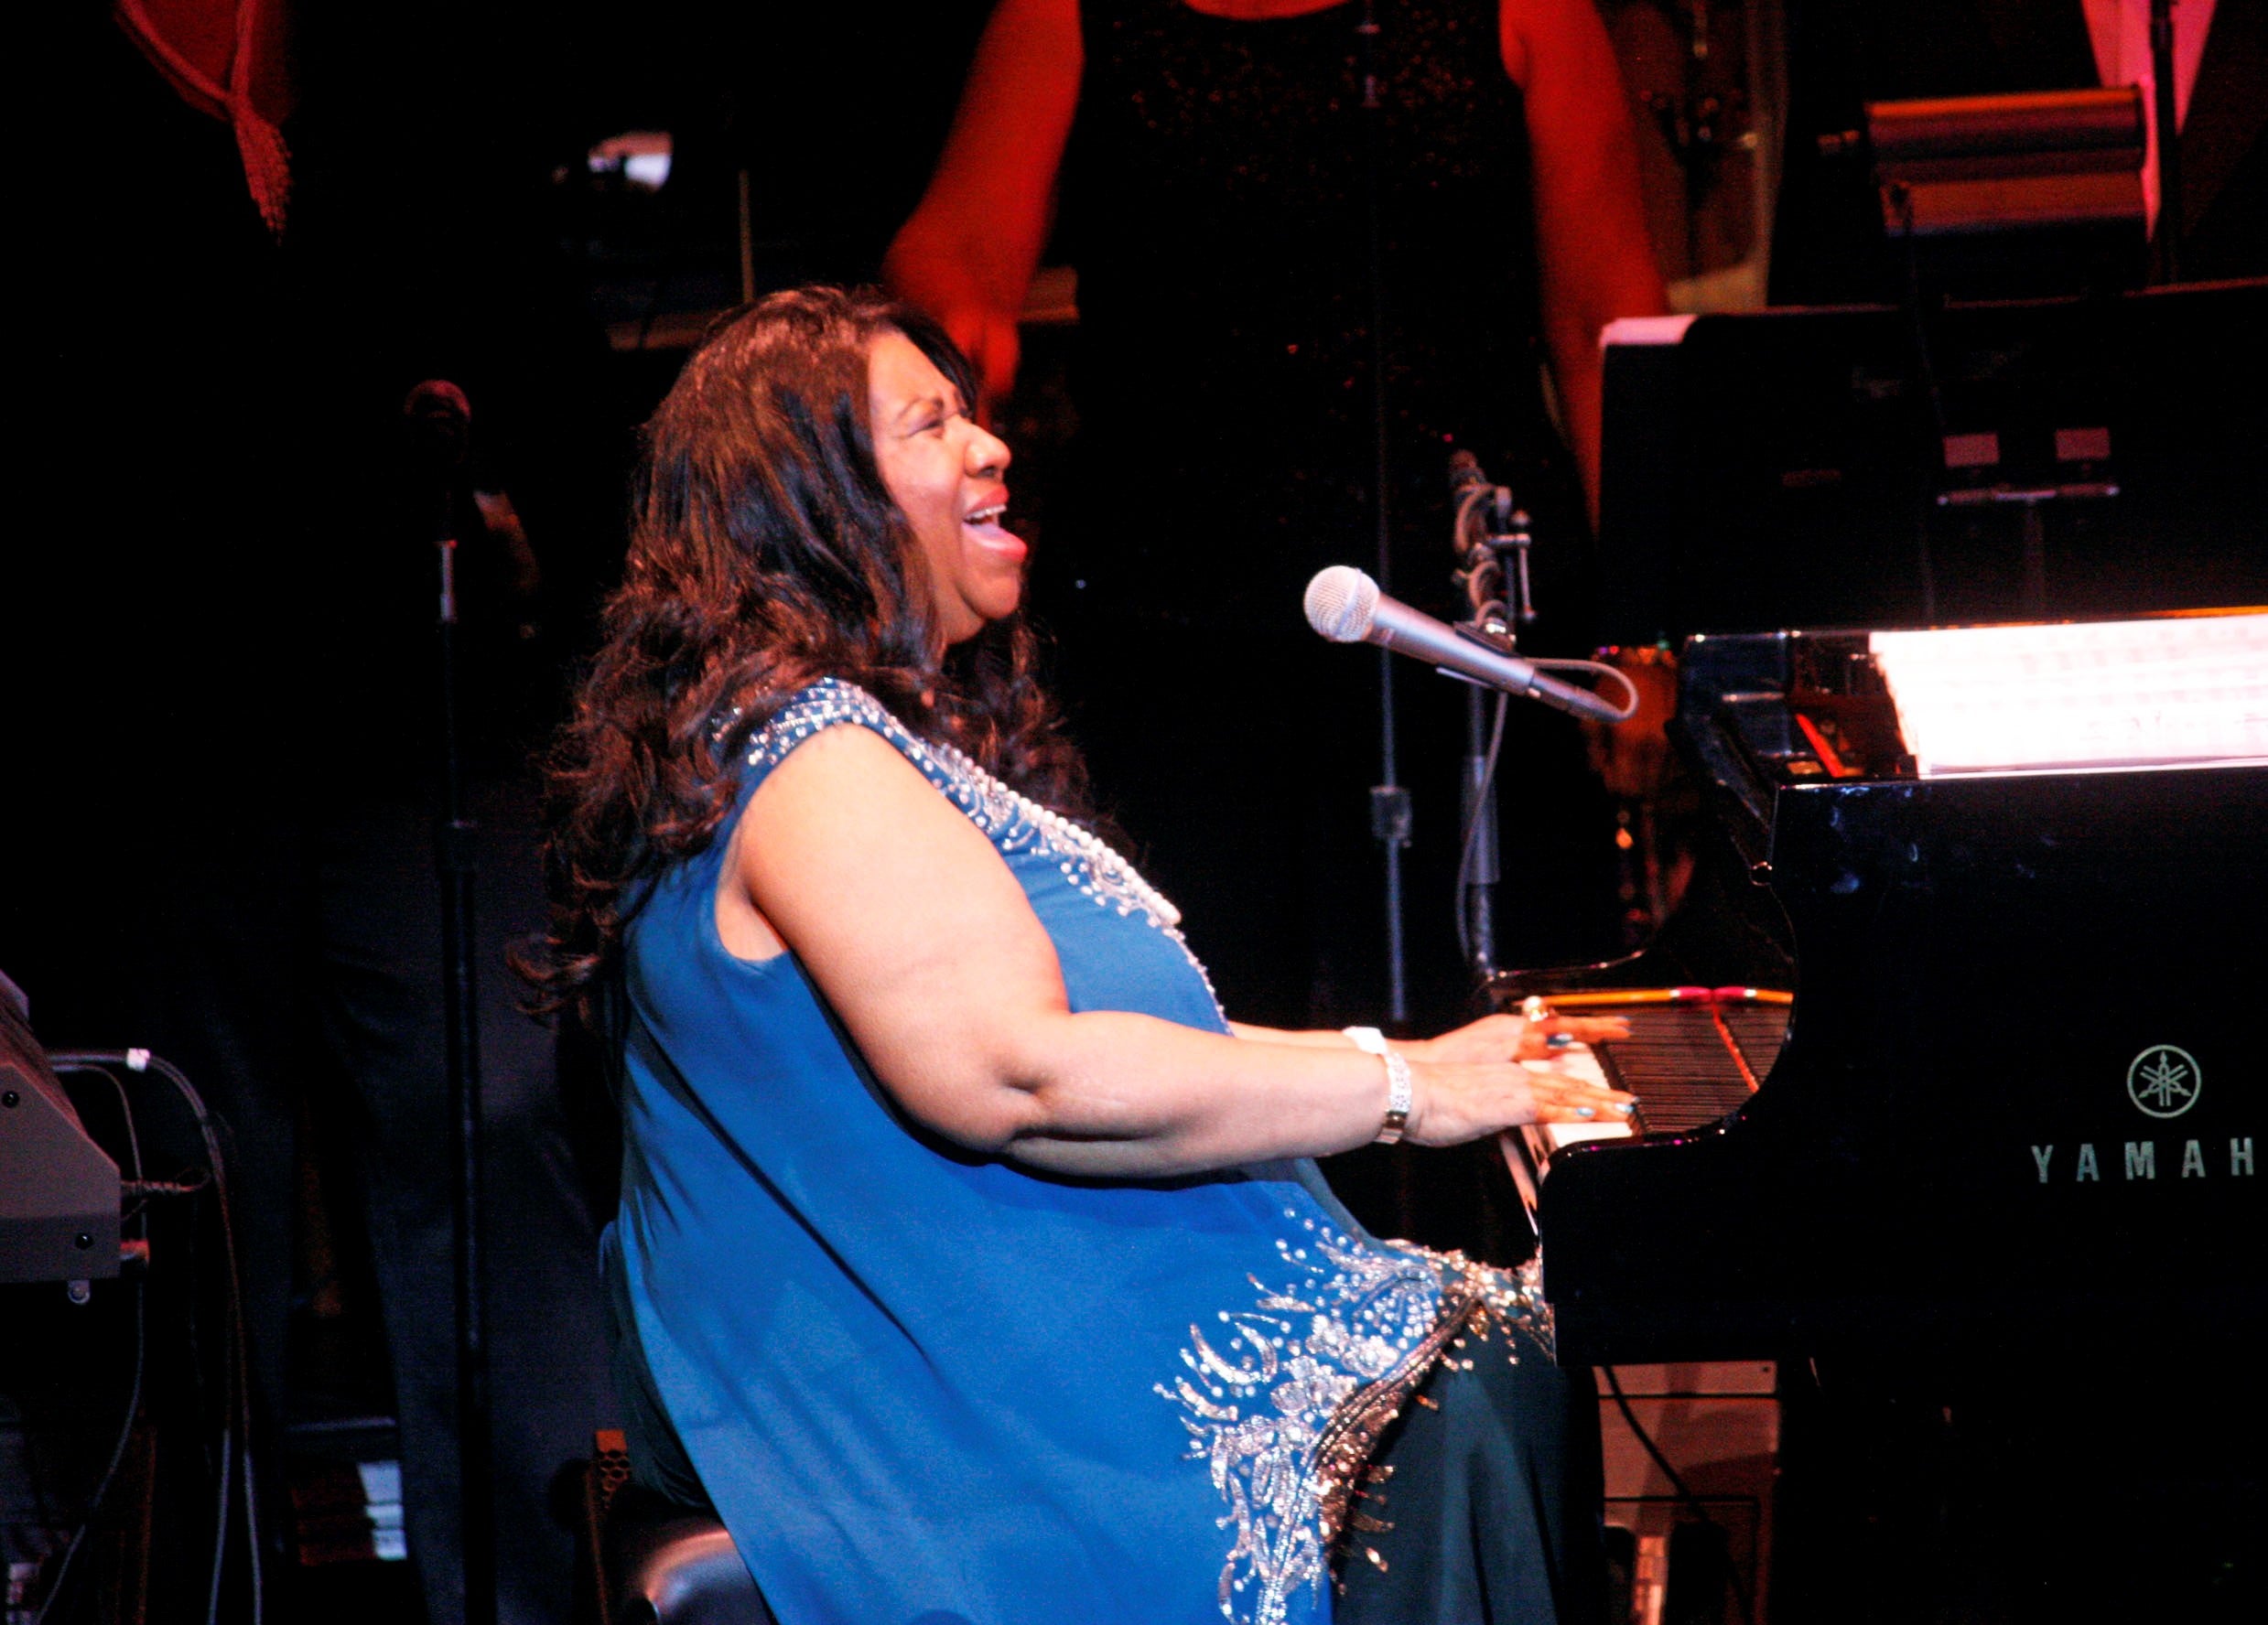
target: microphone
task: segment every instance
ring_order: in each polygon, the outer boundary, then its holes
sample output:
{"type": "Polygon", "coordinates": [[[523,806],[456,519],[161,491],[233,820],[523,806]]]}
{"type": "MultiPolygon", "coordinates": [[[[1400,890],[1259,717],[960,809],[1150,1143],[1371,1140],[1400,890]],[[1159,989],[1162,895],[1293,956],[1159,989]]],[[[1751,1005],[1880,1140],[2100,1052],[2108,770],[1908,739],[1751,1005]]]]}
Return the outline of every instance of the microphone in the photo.
{"type": "Polygon", "coordinates": [[[459,386],[444,379],[429,379],[417,383],[406,396],[401,407],[413,455],[421,469],[439,477],[452,476],[466,459],[470,443],[471,412],[468,399],[459,386]]]}
{"type": "MultiPolygon", "coordinates": [[[[1485,504],[1493,511],[1494,531],[1501,533],[1513,519],[1511,490],[1490,480],[1474,453],[1461,448],[1452,454],[1448,465],[1450,496],[1458,516],[1453,541],[1460,560],[1483,554],[1485,539],[1473,533],[1465,522],[1467,512],[1485,504]]],[[[1525,607],[1525,550],[1521,554],[1521,608],[1525,607]]],[[[1521,515],[1517,526],[1524,533],[1526,517],[1521,515]]],[[[1531,612],[1520,615],[1523,621],[1534,619],[1531,612]]]]}
{"type": "Polygon", "coordinates": [[[1533,662],[1496,651],[1460,635],[1455,629],[1382,593],[1371,576],[1352,566],[1337,565],[1320,570],[1306,587],[1303,608],[1312,629],[1335,642],[1365,641],[1426,662],[1447,673],[1485,687],[1533,698],[1567,714],[1608,724],[1623,721],[1625,712],[1586,690],[1547,675],[1533,662]]]}
{"type": "Polygon", "coordinates": [[[446,379],[427,379],[412,387],[402,406],[409,464],[426,500],[429,539],[438,549],[439,576],[438,619],[445,630],[457,624],[459,605],[456,577],[456,480],[469,452],[471,414],[468,398],[459,386],[446,379]]]}
{"type": "Polygon", "coordinates": [[[1453,453],[1449,460],[1449,474],[1450,490],[1453,500],[1460,499],[1469,490],[1477,486],[1485,486],[1490,483],[1475,456],[1469,450],[1460,449],[1453,453]]]}

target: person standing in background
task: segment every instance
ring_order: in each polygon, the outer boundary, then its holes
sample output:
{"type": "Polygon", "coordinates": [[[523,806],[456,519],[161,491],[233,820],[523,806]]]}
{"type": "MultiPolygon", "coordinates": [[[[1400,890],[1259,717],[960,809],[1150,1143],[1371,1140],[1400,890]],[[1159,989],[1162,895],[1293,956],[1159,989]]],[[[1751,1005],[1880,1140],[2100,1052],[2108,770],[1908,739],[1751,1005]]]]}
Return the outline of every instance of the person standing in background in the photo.
{"type": "MultiPolygon", "coordinates": [[[[1058,211],[1078,281],[1079,328],[1071,380],[1080,424],[1034,578],[1034,613],[1063,634],[1062,681],[1079,737],[1165,891],[1191,902],[1200,948],[1231,1002],[1287,1026],[1373,1017],[1385,1003],[1384,926],[1367,801],[1380,761],[1377,662],[1318,640],[1301,620],[1301,589],[1321,565],[1353,562],[1376,571],[1383,529],[1395,594],[1450,615],[1449,453],[1467,448],[1537,516],[1538,601],[1552,641],[1581,647],[1586,485],[1596,485],[1602,326],[1664,307],[1638,197],[1633,135],[1607,36],[1588,0],[1428,0],[1386,7],[1336,0],[1003,0],[985,33],[937,173],[884,261],[887,282],[943,322],[998,392],[1015,383],[1019,311],[1058,211]],[[1182,718],[1167,748],[1153,719],[1182,718]],[[1383,392],[1384,481],[1374,405],[1383,392]]],[[[1461,1009],[1468,984],[1451,930],[1464,695],[1412,668],[1397,683],[1402,766],[1416,808],[1408,897],[1413,1016],[1439,1021],[1461,1009]]],[[[1507,825],[1537,921],[1582,909],[1584,785],[1572,726],[1522,716],[1507,736],[1507,825]]]]}

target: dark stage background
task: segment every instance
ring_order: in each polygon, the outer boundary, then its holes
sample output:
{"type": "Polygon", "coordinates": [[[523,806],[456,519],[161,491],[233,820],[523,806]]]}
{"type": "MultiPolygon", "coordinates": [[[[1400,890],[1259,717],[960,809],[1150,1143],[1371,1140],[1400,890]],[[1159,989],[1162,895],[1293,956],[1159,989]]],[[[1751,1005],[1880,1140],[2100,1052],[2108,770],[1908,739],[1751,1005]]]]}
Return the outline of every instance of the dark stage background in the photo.
{"type": "MultiPolygon", "coordinates": [[[[530,585],[501,544],[468,552],[468,659],[480,847],[504,1619],[564,1620],[572,1555],[562,1468],[612,1415],[589,1250],[611,1200],[608,1114],[589,1064],[513,1011],[502,945],[540,923],[533,761],[618,562],[633,431],[683,361],[682,337],[740,294],[744,247],[756,285],[869,278],[933,165],[987,0],[805,6],[405,2],[380,8],[297,8],[289,228],[278,242],[254,208],[229,127],[186,106],[98,6],[40,8],[17,47],[28,107],[12,174],[20,492],[0,599],[0,957],[49,1048],[150,1046],[181,1066],[232,1123],[273,1531],[304,1511],[290,1490],[354,1457],[406,1460],[412,1534],[437,1596],[449,1590],[446,1202],[435,893],[426,846],[433,783],[430,502],[403,435],[402,397],[420,379],[454,379],[472,405],[470,487],[508,491],[542,571],[530,585]],[[590,169],[593,144],[636,129],[672,133],[672,174],[658,193],[590,169]]],[[[1896,71],[1867,93],[1928,93],[2059,82],[2077,72],[2069,27],[2031,29],[2044,5],[1949,3],[1936,59],[1906,5],[1791,4],[1786,127],[1758,126],[1791,151],[1844,120],[1868,71],[1896,71]],[[1893,59],[1852,51],[1873,35],[1903,42],[1893,59]]],[[[209,1221],[157,1236],[179,1288],[151,1318],[150,1463],[160,1519],[146,1617],[157,1625],[202,1616],[214,1364],[209,1221]]],[[[1,1466],[44,1463],[46,1510],[68,1512],[114,1429],[126,1325],[99,1295],[94,1315],[26,1297],[0,1301],[1,1466]]],[[[1777,222],[1791,298],[1870,295],[1865,195],[1792,164],[1804,211],[1777,222]]],[[[275,1617],[415,1617],[408,1564],[271,1569],[275,1617]]],[[[1063,330],[1038,328],[1007,430],[1020,451],[1019,509],[1044,526],[1048,457],[1062,437],[1063,330]]],[[[2217,173],[2227,197],[2198,227],[2207,270],[2260,272],[2258,121],[2217,173]]],[[[1551,963],[1614,947],[1614,900],[1601,890],[1594,913],[1514,921],[1506,959],[1551,963]]],[[[1720,271],[1744,253],[1658,223],[1674,276],[1720,271]]],[[[1636,3],[1607,6],[1630,61],[1648,50],[1636,3]]],[[[1692,174],[1649,146],[1673,223],[1692,174]]],[[[193,1158],[181,1125],[154,1122],[152,1163],[193,1158]]]]}
{"type": "MultiPolygon", "coordinates": [[[[466,547],[466,675],[479,847],[502,1618],[563,1620],[573,1562],[564,1468],[613,1416],[590,1249],[611,1197],[609,1125],[590,1077],[558,1078],[552,1033],[516,1014],[502,947],[541,923],[532,761],[618,559],[632,431],[673,375],[684,349],[616,350],[608,328],[734,303],[740,284],[736,170],[748,166],[761,280],[865,279],[925,179],[984,6],[961,3],[903,8],[443,5],[297,9],[289,228],[277,242],[255,210],[229,125],[187,106],[98,6],[43,12],[25,48],[34,136],[11,210],[30,307],[20,330],[23,521],[6,553],[0,953],[49,1048],[148,1046],[182,1067],[230,1124],[273,1546],[289,1522],[304,1553],[339,1535],[326,1501],[349,1460],[402,1459],[415,1564],[373,1564],[353,1494],[344,1561],[301,1568],[271,1549],[268,1616],[408,1617],[420,1566],[438,1618],[454,1586],[446,1114],[438,1046],[438,903],[429,846],[434,753],[431,500],[403,436],[402,399],[420,379],[453,379],[470,399],[474,445],[458,514],[471,486],[508,491],[543,573],[531,593],[500,545],[466,547]],[[658,195],[589,171],[592,144],[635,128],[675,134],[672,178],[658,195]]],[[[154,1483],[157,1539],[143,1554],[115,1516],[85,1560],[105,1576],[73,1606],[145,1601],[156,1625],[204,1615],[221,1311],[210,1217],[157,1228],[146,1403],[127,1488],[154,1483]]],[[[69,1524],[114,1435],[132,1327],[107,1285],[91,1313],[13,1287],[0,1346],[1,1523],[69,1524]]],[[[160,1099],[142,1126],[153,1163],[187,1165],[195,1141],[160,1099]]]]}

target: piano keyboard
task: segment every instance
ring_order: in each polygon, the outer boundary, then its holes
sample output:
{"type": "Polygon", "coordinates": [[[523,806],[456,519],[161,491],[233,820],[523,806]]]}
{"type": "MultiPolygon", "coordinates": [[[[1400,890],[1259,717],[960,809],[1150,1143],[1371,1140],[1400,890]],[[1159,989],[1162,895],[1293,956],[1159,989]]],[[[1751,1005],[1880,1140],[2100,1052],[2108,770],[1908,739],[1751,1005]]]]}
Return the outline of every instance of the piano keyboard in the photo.
{"type": "Polygon", "coordinates": [[[1587,1140],[1683,1132],[1712,1124],[1742,1105],[1769,1071],[1786,1032],[1791,995],[1769,990],[1730,987],[1604,991],[1557,995],[1546,1002],[1559,1015],[1621,1016],[1630,1024],[1630,1037],[1528,1064],[1532,1070],[1562,1071],[1636,1095],[1640,1103],[1632,1122],[1534,1125],[1500,1137],[1507,1161],[1532,1210],[1535,1175],[1562,1146],[1587,1140]]]}

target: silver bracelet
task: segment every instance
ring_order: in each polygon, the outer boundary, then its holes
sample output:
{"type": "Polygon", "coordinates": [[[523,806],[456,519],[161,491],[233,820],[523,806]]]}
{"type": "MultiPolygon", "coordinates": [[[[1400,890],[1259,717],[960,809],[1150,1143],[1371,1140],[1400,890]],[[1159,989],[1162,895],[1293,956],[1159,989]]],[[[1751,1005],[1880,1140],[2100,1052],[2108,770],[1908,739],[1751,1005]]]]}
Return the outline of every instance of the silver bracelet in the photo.
{"type": "Polygon", "coordinates": [[[1388,1082],[1388,1107],[1374,1143],[1391,1145],[1401,1141],[1413,1106],[1413,1078],[1408,1060],[1393,1049],[1378,1028],[1370,1027],[1352,1027],[1342,1029],[1344,1034],[1358,1049],[1379,1058],[1385,1066],[1388,1082]]]}

